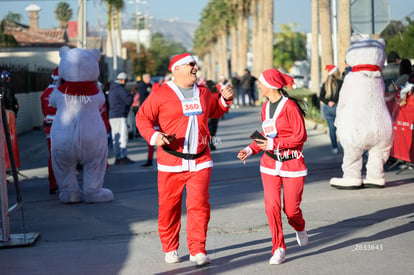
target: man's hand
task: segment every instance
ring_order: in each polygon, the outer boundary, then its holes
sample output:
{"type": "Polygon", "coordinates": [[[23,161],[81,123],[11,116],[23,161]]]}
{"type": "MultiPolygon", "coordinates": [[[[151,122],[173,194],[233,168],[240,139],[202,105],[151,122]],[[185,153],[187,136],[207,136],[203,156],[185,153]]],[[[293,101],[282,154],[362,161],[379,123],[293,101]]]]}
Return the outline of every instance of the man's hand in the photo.
{"type": "Polygon", "coordinates": [[[168,139],[168,135],[163,133],[161,133],[156,137],[155,144],[158,146],[162,146],[168,144],[170,144],[170,141],[168,139]]]}
{"type": "Polygon", "coordinates": [[[226,87],[220,90],[220,92],[223,98],[227,101],[232,100],[233,98],[233,90],[231,85],[227,85],[226,87]]]}

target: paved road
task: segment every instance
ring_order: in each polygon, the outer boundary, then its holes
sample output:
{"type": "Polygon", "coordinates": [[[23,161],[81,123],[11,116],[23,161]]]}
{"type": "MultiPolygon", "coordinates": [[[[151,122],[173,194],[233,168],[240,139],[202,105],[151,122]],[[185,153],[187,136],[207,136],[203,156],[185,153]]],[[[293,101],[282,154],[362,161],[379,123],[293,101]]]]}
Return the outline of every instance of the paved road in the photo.
{"type": "MultiPolygon", "coordinates": [[[[214,263],[204,268],[197,268],[188,261],[185,228],[186,216],[182,219],[181,242],[179,252],[184,262],[172,265],[165,264],[157,231],[157,207],[156,170],[141,168],[146,158],[146,143],[141,139],[135,139],[129,142],[130,157],[138,162],[127,166],[113,166],[113,156],[109,158],[110,167],[105,180],[105,186],[114,190],[115,199],[112,203],[63,205],[59,202],[56,196],[48,194],[46,144],[42,131],[35,131],[19,136],[19,143],[21,160],[20,179],[23,191],[25,228],[27,232],[39,232],[40,236],[33,246],[0,250],[0,274],[186,274],[413,274],[414,264],[412,260],[414,240],[414,172],[409,170],[397,175],[395,170],[386,173],[387,185],[386,189],[366,189],[347,191],[334,189],[329,186],[329,178],[340,175],[341,156],[330,154],[329,139],[324,129],[308,123],[308,140],[305,145],[304,152],[309,174],[306,180],[302,207],[310,240],[309,246],[301,248],[297,246],[294,232],[283,215],[284,229],[287,247],[286,262],[278,266],[271,266],[267,263],[271,255],[271,239],[264,210],[263,196],[259,173],[259,156],[250,158],[245,165],[236,159],[237,151],[250,142],[249,135],[259,127],[260,107],[232,110],[219,123],[217,151],[213,152],[214,163],[210,192],[212,210],[207,242],[207,250],[214,263]]],[[[22,216],[19,211],[11,217],[12,233],[22,233],[22,216]]],[[[10,198],[13,199],[13,192],[10,184],[10,198]]]]}

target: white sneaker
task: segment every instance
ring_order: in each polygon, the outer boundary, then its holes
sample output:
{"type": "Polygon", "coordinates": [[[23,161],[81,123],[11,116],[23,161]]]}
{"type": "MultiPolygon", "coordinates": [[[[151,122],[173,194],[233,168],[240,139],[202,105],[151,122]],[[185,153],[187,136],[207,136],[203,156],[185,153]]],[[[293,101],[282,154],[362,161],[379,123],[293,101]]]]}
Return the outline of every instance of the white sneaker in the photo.
{"type": "Polygon", "coordinates": [[[306,246],[308,243],[308,236],[306,231],[304,230],[302,231],[296,231],[296,236],[297,242],[299,246],[306,246]]]}
{"type": "Polygon", "coordinates": [[[190,253],[190,261],[194,263],[196,263],[197,266],[202,266],[211,263],[211,261],[209,257],[205,254],[203,253],[199,253],[194,256],[193,257],[190,253]]]}
{"type": "Polygon", "coordinates": [[[175,251],[172,251],[165,253],[165,262],[170,264],[175,263],[177,263],[181,262],[181,258],[180,257],[177,250],[173,250],[175,251]]]}
{"type": "Polygon", "coordinates": [[[285,249],[281,248],[277,248],[272,257],[270,258],[269,263],[269,264],[274,265],[280,264],[284,262],[285,260],[285,249]]]}

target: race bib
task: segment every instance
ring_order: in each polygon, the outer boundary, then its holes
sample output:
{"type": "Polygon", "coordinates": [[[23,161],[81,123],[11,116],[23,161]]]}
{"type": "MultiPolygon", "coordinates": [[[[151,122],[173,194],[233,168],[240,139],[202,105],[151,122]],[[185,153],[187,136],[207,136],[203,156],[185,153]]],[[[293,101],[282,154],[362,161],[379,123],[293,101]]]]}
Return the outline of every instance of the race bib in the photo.
{"type": "Polygon", "coordinates": [[[275,124],[275,120],[267,119],[269,120],[265,120],[262,124],[262,127],[266,137],[275,138],[277,136],[277,132],[275,124]]]}
{"type": "Polygon", "coordinates": [[[198,115],[202,114],[202,109],[201,105],[200,100],[199,98],[190,98],[188,99],[183,99],[181,102],[184,116],[187,116],[198,115]]]}

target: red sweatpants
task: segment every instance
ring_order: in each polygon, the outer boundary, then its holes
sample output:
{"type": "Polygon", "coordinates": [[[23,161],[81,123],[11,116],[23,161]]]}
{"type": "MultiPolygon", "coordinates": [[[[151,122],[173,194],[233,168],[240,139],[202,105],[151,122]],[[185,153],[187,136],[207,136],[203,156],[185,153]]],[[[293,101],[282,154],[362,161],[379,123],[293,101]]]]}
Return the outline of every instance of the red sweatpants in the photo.
{"type": "Polygon", "coordinates": [[[207,168],[196,172],[158,172],[158,190],[159,212],[158,217],[159,233],[163,251],[168,252],[179,249],[179,234],[181,226],[182,197],[184,188],[186,186],[187,229],[187,242],[190,254],[195,255],[199,253],[206,253],[205,247],[208,224],[210,217],[209,188],[211,173],[211,168],[207,168]]]}
{"type": "Polygon", "coordinates": [[[48,149],[49,153],[48,166],[48,172],[49,186],[49,190],[53,190],[54,189],[57,187],[56,183],[56,179],[53,171],[51,157],[51,139],[49,138],[47,138],[48,149]]]}
{"type": "Polygon", "coordinates": [[[263,173],[261,175],[264,189],[265,211],[267,216],[272,238],[272,255],[276,249],[280,247],[286,249],[286,246],[284,240],[281,216],[281,188],[283,183],[283,209],[288,219],[289,224],[297,231],[303,231],[305,227],[305,223],[300,206],[302,200],[302,196],[305,177],[290,178],[270,175],[263,173]]]}

